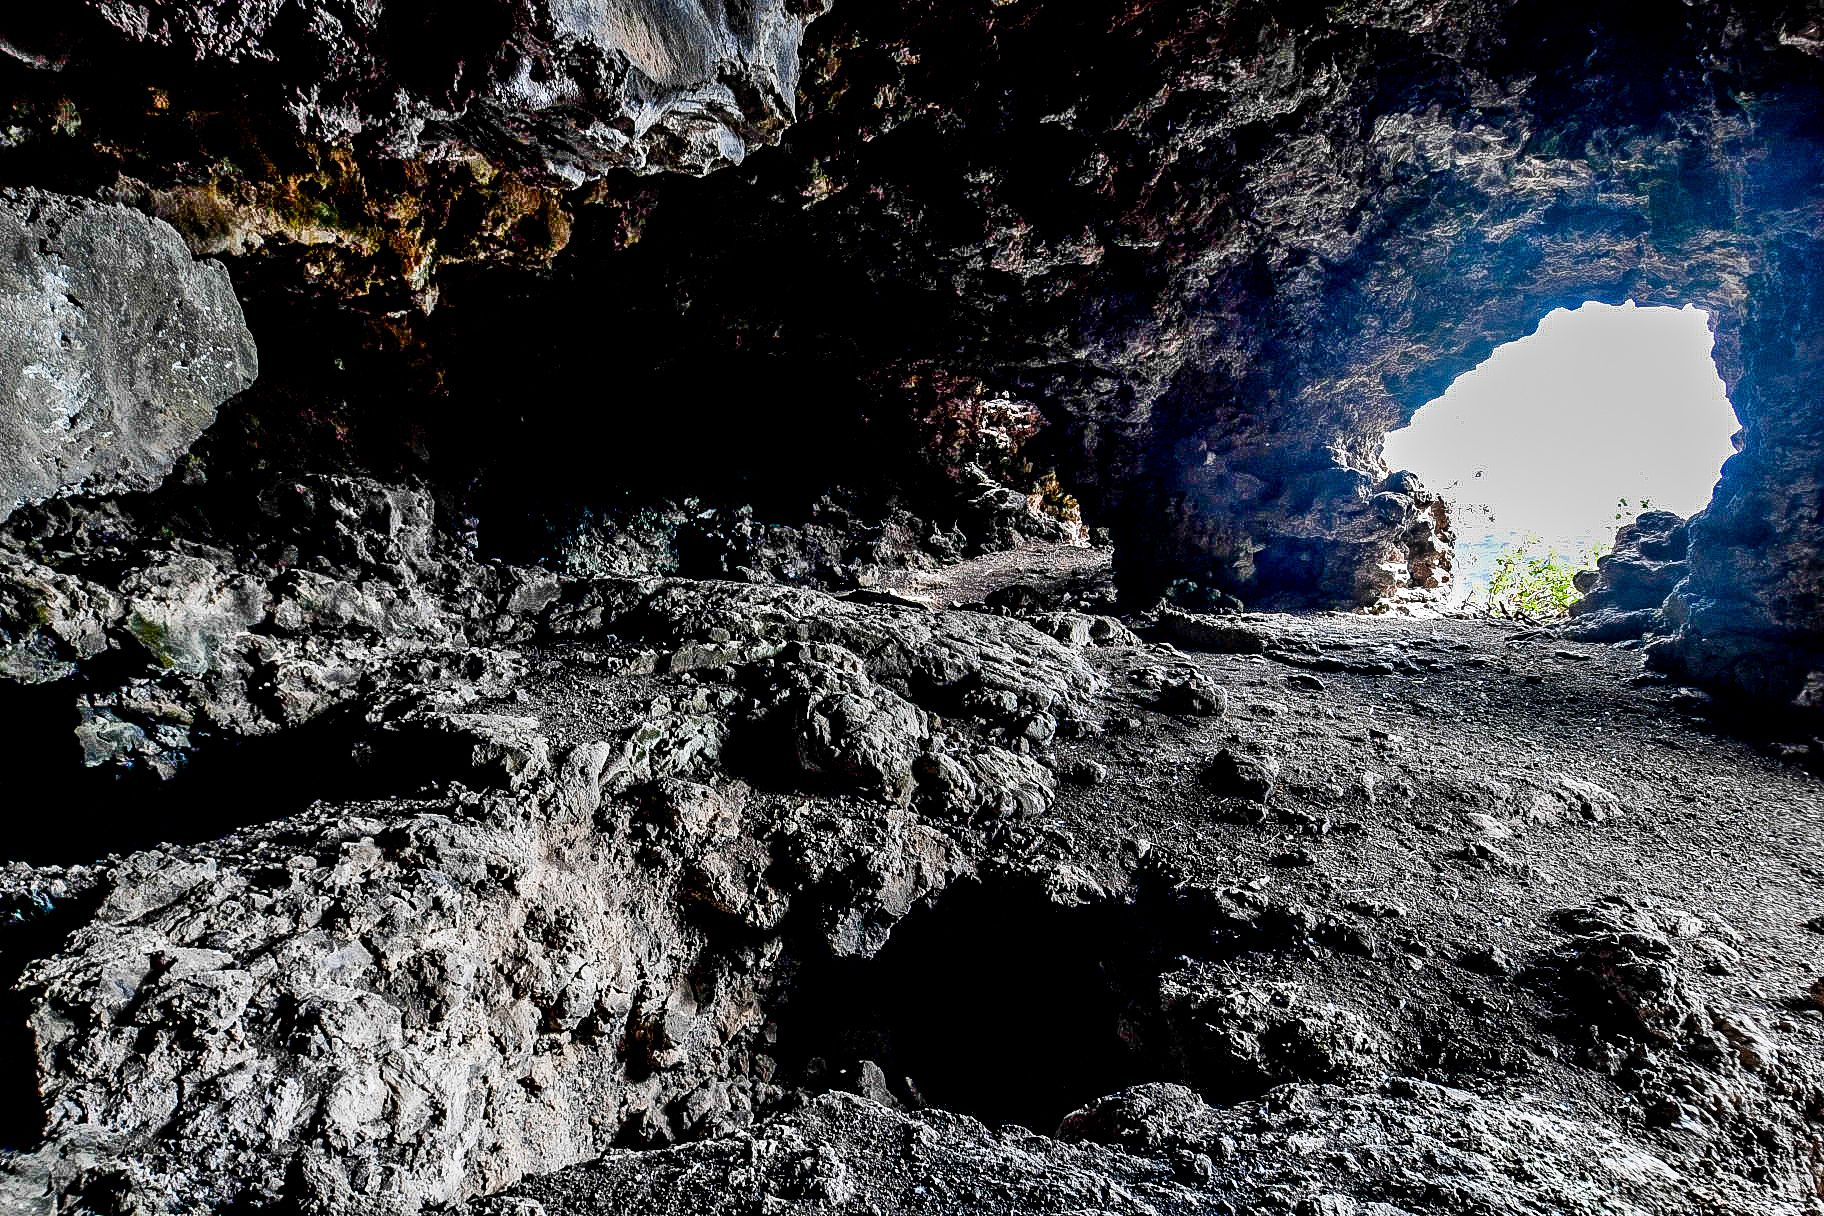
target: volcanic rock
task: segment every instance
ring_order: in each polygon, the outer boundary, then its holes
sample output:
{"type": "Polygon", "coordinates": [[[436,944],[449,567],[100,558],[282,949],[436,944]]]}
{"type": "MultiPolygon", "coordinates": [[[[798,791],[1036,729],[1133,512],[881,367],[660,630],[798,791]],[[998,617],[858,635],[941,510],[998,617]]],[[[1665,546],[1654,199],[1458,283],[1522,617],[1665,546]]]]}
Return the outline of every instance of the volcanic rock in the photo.
{"type": "Polygon", "coordinates": [[[209,424],[224,401],[252,384],[258,371],[255,348],[226,270],[217,263],[195,262],[174,229],[137,212],[33,190],[0,190],[0,520],[23,504],[81,488],[100,494],[149,489],[159,484],[209,424]]]}

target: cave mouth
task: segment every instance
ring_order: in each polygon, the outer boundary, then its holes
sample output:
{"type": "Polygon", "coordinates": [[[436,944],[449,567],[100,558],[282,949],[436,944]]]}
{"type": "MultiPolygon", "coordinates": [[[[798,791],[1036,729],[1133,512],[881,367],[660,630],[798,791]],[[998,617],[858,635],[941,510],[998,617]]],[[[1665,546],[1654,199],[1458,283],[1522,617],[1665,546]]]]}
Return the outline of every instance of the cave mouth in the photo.
{"type": "Polygon", "coordinates": [[[1450,502],[1457,539],[1453,602],[1487,599],[1491,576],[1502,553],[1551,554],[1584,568],[1612,544],[1617,525],[1650,508],[1690,516],[1708,504],[1739,425],[1715,364],[1709,314],[1698,307],[1639,307],[1631,300],[1619,306],[1596,302],[1554,310],[1526,337],[1504,345],[1385,437],[1383,457],[1392,468],[1410,470],[1450,502]]]}

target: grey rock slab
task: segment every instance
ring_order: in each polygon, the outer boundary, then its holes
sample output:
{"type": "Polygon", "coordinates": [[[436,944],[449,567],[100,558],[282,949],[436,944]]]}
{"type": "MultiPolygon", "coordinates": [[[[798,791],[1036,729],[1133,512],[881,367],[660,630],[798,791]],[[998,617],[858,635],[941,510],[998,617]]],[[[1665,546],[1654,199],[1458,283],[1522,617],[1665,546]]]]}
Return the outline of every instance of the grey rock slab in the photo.
{"type": "Polygon", "coordinates": [[[222,402],[253,384],[258,368],[255,346],[225,268],[214,262],[195,262],[174,229],[135,211],[32,190],[0,190],[0,519],[25,504],[77,489],[109,493],[153,488],[211,422],[222,402]]]}

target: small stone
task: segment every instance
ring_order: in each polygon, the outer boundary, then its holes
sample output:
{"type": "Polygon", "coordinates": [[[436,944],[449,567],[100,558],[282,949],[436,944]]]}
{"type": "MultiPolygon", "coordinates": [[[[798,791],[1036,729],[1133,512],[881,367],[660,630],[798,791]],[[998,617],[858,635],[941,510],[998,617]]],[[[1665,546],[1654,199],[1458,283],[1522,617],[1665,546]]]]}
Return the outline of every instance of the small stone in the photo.
{"type": "Polygon", "coordinates": [[[900,1109],[901,1103],[890,1087],[885,1073],[879,1064],[872,1060],[863,1060],[853,1071],[850,1081],[850,1088],[858,1095],[879,1105],[893,1109],[900,1109]]]}
{"type": "Polygon", "coordinates": [[[1093,760],[1081,759],[1069,762],[1064,768],[1063,773],[1066,779],[1074,783],[1089,786],[1096,786],[1106,783],[1109,777],[1109,771],[1106,766],[1093,760]]]}
{"type": "Polygon", "coordinates": [[[1159,709],[1169,713],[1199,716],[1223,716],[1228,710],[1228,693],[1200,673],[1188,672],[1167,677],[1162,684],[1156,704],[1159,709]]]}
{"type": "Polygon", "coordinates": [[[1324,691],[1326,686],[1322,680],[1316,676],[1308,673],[1300,672],[1291,674],[1286,677],[1286,683],[1291,687],[1309,691],[1319,692],[1324,691]]]}
{"type": "Polygon", "coordinates": [[[1487,976],[1500,977],[1511,975],[1515,969],[1512,959],[1497,946],[1483,944],[1471,947],[1462,954],[1460,962],[1465,969],[1487,976]]]}
{"type": "Polygon", "coordinates": [[[1014,733],[1016,737],[1025,739],[1042,746],[1048,744],[1056,737],[1059,727],[1058,721],[1053,715],[1043,712],[1036,712],[1025,716],[1018,721],[1014,733]]]}
{"type": "Polygon", "coordinates": [[[1358,914],[1377,919],[1398,919],[1409,915],[1409,909],[1395,902],[1375,899],[1357,899],[1349,902],[1345,905],[1349,910],[1358,914]]]}
{"type": "Polygon", "coordinates": [[[1208,1154],[1183,1148],[1173,1148],[1168,1158],[1174,1176],[1179,1182],[1188,1186],[1207,1186],[1214,1180],[1216,1172],[1215,1164],[1208,1154]]]}
{"type": "Polygon", "coordinates": [[[1468,813],[1465,817],[1483,838],[1494,840],[1511,838],[1514,833],[1506,824],[1492,816],[1479,813],[1468,813]]]}
{"type": "Polygon", "coordinates": [[[1268,799],[1278,779],[1280,768],[1278,760],[1270,756],[1256,757],[1241,754],[1226,748],[1218,752],[1204,771],[1202,779],[1206,787],[1220,796],[1238,798],[1263,804],[1268,799]]]}

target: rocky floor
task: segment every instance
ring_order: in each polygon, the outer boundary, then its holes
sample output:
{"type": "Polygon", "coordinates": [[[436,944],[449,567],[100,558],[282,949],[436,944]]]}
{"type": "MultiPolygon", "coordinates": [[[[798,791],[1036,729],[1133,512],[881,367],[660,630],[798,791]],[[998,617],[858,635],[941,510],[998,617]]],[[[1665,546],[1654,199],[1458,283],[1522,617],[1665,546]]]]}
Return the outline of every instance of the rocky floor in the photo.
{"type": "Polygon", "coordinates": [[[1490,620],[1161,613],[1120,621],[1100,614],[1094,560],[1046,552],[845,598],[796,589],[674,580],[565,582],[481,683],[395,687],[367,709],[357,744],[387,795],[318,805],[223,837],[67,867],[13,865],[11,953],[46,1125],[17,1118],[2,1194],[20,1211],[261,1210],[598,1214],[629,1212],[1816,1212],[1824,1179],[1824,794],[1803,741],[1776,740],[1707,696],[1641,672],[1638,653],[1490,620]]]}

